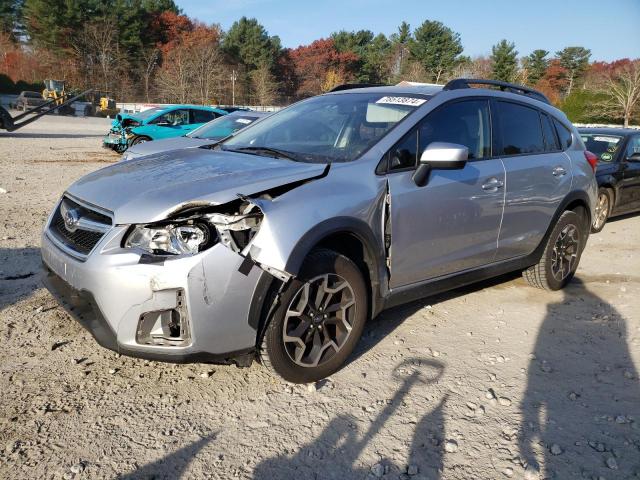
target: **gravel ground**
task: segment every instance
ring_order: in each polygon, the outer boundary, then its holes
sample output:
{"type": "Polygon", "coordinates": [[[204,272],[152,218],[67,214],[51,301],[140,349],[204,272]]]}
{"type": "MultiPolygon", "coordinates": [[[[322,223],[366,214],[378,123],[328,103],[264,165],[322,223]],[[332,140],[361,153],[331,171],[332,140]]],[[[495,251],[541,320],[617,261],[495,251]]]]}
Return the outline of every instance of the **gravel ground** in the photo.
{"type": "Polygon", "coordinates": [[[307,386],[290,385],[268,375],[257,363],[247,369],[199,364],[171,365],[121,357],[100,347],[55,302],[39,284],[39,234],[46,216],[66,186],[82,175],[117,160],[118,156],[100,148],[100,137],[108,128],[107,120],[49,117],[11,135],[0,131],[1,173],[0,209],[0,478],[102,478],[413,479],[587,478],[624,479],[640,477],[640,305],[640,215],[611,221],[600,235],[591,236],[575,280],[563,292],[547,293],[530,288],[515,274],[390,310],[368,324],[358,350],[344,369],[326,381],[307,386]]]}

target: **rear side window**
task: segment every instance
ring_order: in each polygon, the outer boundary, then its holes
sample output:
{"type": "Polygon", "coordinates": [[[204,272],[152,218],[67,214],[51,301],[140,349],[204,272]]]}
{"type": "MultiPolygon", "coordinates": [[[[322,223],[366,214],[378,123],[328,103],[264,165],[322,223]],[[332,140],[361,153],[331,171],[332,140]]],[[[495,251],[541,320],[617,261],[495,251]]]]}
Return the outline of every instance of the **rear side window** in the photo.
{"type": "Polygon", "coordinates": [[[197,110],[193,109],[192,111],[193,117],[193,121],[190,123],[205,123],[210,121],[216,118],[216,114],[214,112],[203,110],[197,110]]]}
{"type": "Polygon", "coordinates": [[[499,122],[499,130],[501,142],[500,155],[512,155],[540,153],[545,151],[545,144],[538,110],[518,104],[506,102],[497,102],[498,106],[499,122]]]}
{"type": "Polygon", "coordinates": [[[563,150],[571,146],[572,142],[572,136],[570,131],[561,123],[554,118],[553,122],[556,128],[562,149],[563,150]]]}
{"type": "Polygon", "coordinates": [[[545,145],[547,151],[556,151],[561,150],[555,130],[551,121],[549,117],[545,114],[541,114],[541,118],[544,137],[545,145]]]}

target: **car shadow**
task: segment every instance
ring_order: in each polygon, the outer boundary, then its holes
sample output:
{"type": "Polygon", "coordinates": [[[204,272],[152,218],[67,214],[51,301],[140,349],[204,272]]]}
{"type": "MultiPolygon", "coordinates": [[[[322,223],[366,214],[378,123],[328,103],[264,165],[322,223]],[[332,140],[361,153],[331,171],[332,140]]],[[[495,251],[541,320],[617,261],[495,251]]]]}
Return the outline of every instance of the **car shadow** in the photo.
{"type": "Polygon", "coordinates": [[[0,248],[0,311],[9,306],[30,295],[40,287],[41,261],[40,248],[28,247],[26,248],[0,248]]]}
{"type": "MultiPolygon", "coordinates": [[[[634,217],[640,215],[640,211],[635,211],[637,212],[631,212],[612,217],[608,218],[607,220],[607,224],[614,223],[620,221],[626,220],[634,217]]],[[[605,223],[605,227],[606,229],[606,225],[605,223]]]]}
{"type": "Polygon", "coordinates": [[[534,353],[529,365],[527,387],[520,407],[523,415],[519,441],[520,457],[529,464],[529,469],[540,472],[544,478],[631,478],[640,472],[640,386],[637,372],[629,351],[625,318],[608,302],[588,289],[579,279],[575,278],[564,290],[562,300],[547,305],[547,313],[537,336],[534,353]],[[581,312],[588,311],[588,315],[578,315],[576,305],[581,312]]]}
{"type": "Polygon", "coordinates": [[[364,355],[395,330],[408,318],[428,306],[435,306],[442,302],[499,285],[520,278],[521,274],[517,271],[489,279],[435,295],[423,298],[419,300],[385,310],[376,317],[368,321],[365,326],[363,334],[354,351],[348,359],[347,364],[354,362],[364,355]]]}
{"type": "MultiPolygon", "coordinates": [[[[356,426],[360,421],[352,415],[342,414],[335,416],[318,436],[311,442],[300,447],[295,454],[286,456],[276,456],[267,459],[257,465],[254,471],[253,479],[315,479],[319,478],[337,480],[367,477],[372,471],[370,466],[363,467],[357,466],[358,459],[369,444],[397,412],[409,395],[415,395],[419,390],[422,395],[426,395],[432,385],[437,383],[444,373],[445,367],[443,363],[429,358],[415,358],[405,359],[395,367],[392,380],[399,384],[393,396],[386,405],[372,420],[365,432],[359,433],[356,426]]],[[[439,478],[443,469],[445,428],[445,417],[444,410],[447,399],[446,394],[431,411],[425,412],[411,412],[421,417],[412,434],[411,447],[406,463],[397,466],[392,460],[383,458],[372,468],[378,470],[373,474],[378,477],[393,478],[404,473],[407,465],[414,465],[423,476],[433,480],[439,478]]]]}

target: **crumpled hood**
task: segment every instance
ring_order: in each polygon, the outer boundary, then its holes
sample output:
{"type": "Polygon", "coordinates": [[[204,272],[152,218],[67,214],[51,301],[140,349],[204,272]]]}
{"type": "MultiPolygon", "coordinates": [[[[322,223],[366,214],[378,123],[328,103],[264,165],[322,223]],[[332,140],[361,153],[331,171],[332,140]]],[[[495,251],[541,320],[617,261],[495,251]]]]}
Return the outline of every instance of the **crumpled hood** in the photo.
{"type": "Polygon", "coordinates": [[[126,150],[131,157],[131,158],[182,149],[185,148],[193,148],[205,145],[211,145],[217,143],[215,140],[196,138],[184,136],[176,137],[145,142],[134,145],[126,150]]]}
{"type": "Polygon", "coordinates": [[[238,194],[250,195],[286,184],[320,175],[326,166],[322,164],[313,164],[246,154],[198,149],[185,149],[118,163],[89,174],[79,180],[69,187],[68,193],[84,201],[114,213],[114,224],[148,223],[165,219],[168,215],[186,205],[193,204],[213,205],[226,203],[236,199],[238,194]]]}

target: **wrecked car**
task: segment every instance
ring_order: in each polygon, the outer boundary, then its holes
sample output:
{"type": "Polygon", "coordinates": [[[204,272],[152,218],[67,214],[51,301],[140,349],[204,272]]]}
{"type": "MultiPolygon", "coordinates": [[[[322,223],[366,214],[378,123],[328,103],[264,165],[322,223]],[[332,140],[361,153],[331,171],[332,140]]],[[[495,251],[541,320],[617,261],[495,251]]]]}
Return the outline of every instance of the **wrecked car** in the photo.
{"type": "Polygon", "coordinates": [[[152,142],[145,142],[128,148],[126,152],[122,155],[122,160],[127,160],[156,153],[182,149],[187,148],[195,148],[207,145],[212,145],[240,130],[250,125],[254,122],[268,115],[264,112],[244,111],[239,110],[215,119],[207,123],[183,136],[159,140],[152,142]]]}
{"type": "Polygon", "coordinates": [[[572,278],[587,240],[596,193],[594,161],[566,116],[537,92],[521,86],[498,83],[504,91],[471,87],[472,80],[457,80],[445,86],[346,88],[299,102],[239,132],[214,147],[179,150],[121,162],[91,173],[69,187],[52,211],[42,234],[42,251],[47,286],[74,317],[90,331],[100,345],[125,355],[171,362],[217,362],[247,366],[255,359],[290,382],[312,382],[337,372],[351,354],[368,319],[377,316],[383,309],[510,271],[521,270],[531,285],[550,290],[562,289],[572,278]]]}
{"type": "Polygon", "coordinates": [[[168,107],[154,107],[135,114],[118,113],[113,121],[109,132],[103,139],[103,147],[112,149],[119,153],[123,153],[131,146],[154,140],[183,136],[206,123],[228,113],[227,111],[207,106],[185,105],[173,105],[168,107]]]}

